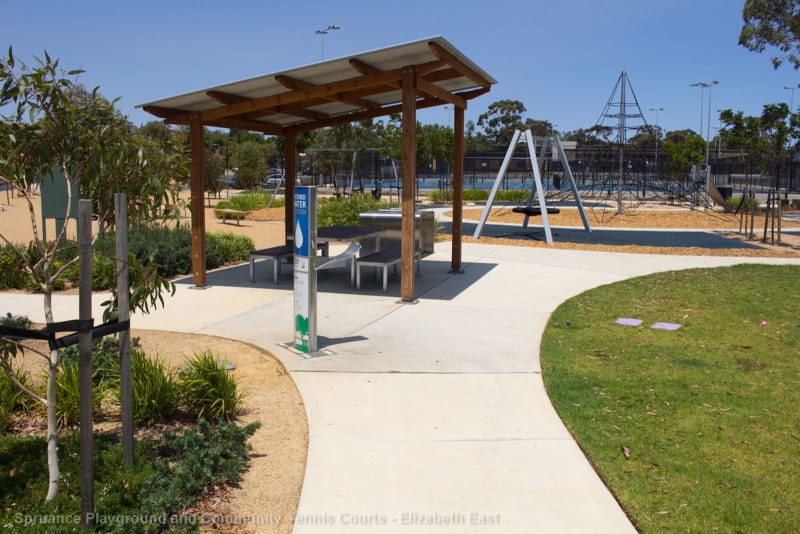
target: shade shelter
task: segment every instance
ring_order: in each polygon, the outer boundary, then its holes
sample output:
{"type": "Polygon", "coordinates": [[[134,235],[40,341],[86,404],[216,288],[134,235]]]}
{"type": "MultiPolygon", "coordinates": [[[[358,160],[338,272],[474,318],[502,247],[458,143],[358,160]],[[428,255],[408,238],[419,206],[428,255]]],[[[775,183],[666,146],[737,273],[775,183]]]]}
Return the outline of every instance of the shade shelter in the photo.
{"type": "Polygon", "coordinates": [[[301,132],[398,113],[402,114],[401,279],[401,299],[409,301],[414,299],[414,242],[416,163],[416,110],[448,104],[454,108],[453,225],[452,269],[457,272],[461,267],[461,238],[464,141],[464,114],[468,101],[486,93],[496,81],[440,36],[426,39],[218,86],[144,104],[139,107],[171,124],[187,125],[190,133],[193,279],[197,286],[206,286],[203,158],[204,126],[254,131],[284,137],[285,178],[285,213],[286,235],[292,235],[294,214],[294,190],[296,182],[296,135],[301,132]]]}

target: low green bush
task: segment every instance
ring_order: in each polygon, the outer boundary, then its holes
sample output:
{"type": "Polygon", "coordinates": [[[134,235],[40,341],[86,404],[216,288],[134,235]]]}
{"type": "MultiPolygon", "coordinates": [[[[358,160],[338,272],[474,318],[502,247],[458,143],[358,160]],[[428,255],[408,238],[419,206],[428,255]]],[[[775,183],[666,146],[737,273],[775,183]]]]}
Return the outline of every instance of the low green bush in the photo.
{"type": "Polygon", "coordinates": [[[388,204],[376,199],[370,195],[354,195],[349,197],[333,198],[320,198],[318,205],[318,209],[317,222],[320,227],[333,225],[358,226],[360,222],[359,217],[360,213],[367,211],[372,211],[397,206],[397,204],[388,204]]]}
{"type": "Polygon", "coordinates": [[[220,201],[217,205],[218,208],[232,209],[243,211],[252,211],[269,207],[271,199],[272,201],[271,207],[281,207],[285,205],[285,199],[281,197],[276,197],[272,199],[272,194],[265,192],[246,192],[248,193],[237,194],[226,200],[220,201]]]}
{"type": "Polygon", "coordinates": [[[207,243],[214,242],[221,249],[224,263],[228,263],[249,260],[250,252],[255,248],[252,239],[246,236],[242,236],[227,232],[215,232],[207,234],[207,243]]]}
{"type": "Polygon", "coordinates": [[[757,210],[759,207],[759,201],[754,197],[733,196],[729,199],[729,203],[733,206],[736,211],[742,211],[757,210]]]}
{"type": "MultiPolygon", "coordinates": [[[[0,369],[0,432],[6,431],[10,423],[10,418],[13,413],[27,410],[33,407],[35,401],[26,393],[20,389],[5,370],[0,369]]],[[[29,373],[21,368],[15,368],[14,372],[18,380],[26,387],[32,388],[32,381],[29,373]]]]}
{"type": "MultiPolygon", "coordinates": [[[[145,355],[143,351],[135,350],[131,355],[133,407],[134,421],[138,424],[151,424],[167,420],[175,416],[179,409],[181,393],[176,380],[175,374],[161,358],[157,357],[150,358],[145,355]]],[[[119,388],[115,388],[113,392],[115,400],[120,403],[119,388]]]]}
{"type": "MultiPolygon", "coordinates": [[[[248,440],[259,427],[258,423],[242,427],[226,423],[212,424],[202,421],[197,427],[178,434],[167,433],[159,440],[138,439],[135,448],[135,466],[128,469],[123,460],[122,447],[117,436],[97,432],[94,437],[95,513],[97,517],[118,518],[118,522],[97,523],[95,532],[129,533],[134,532],[199,532],[200,519],[188,509],[206,494],[206,489],[213,485],[236,484],[247,466],[250,447],[248,440]]],[[[59,438],[61,480],[59,498],[53,503],[44,502],[47,486],[47,443],[45,437],[22,437],[0,436],[0,524],[12,532],[41,533],[78,531],[79,526],[71,520],[80,513],[80,441],[78,432],[69,432],[59,438]],[[63,526],[48,524],[25,525],[19,518],[43,517],[70,522],[63,526]]]]}
{"type": "MultiPolygon", "coordinates": [[[[80,423],[80,385],[79,364],[71,363],[61,367],[56,376],[56,413],[61,426],[71,427],[80,423]]],[[[92,393],[92,404],[94,414],[99,413],[103,402],[108,395],[108,384],[98,379],[98,372],[95,368],[92,375],[93,382],[92,393]]],[[[46,378],[41,382],[46,383],[46,378]]]]}
{"type": "MultiPolygon", "coordinates": [[[[118,380],[119,374],[119,341],[118,337],[112,336],[92,340],[92,362],[95,373],[96,381],[96,385],[103,383],[114,383],[118,380]]],[[[73,345],[60,350],[58,356],[60,365],[64,366],[73,365],[78,365],[79,359],[79,352],[78,345],[73,345]]],[[[132,348],[135,349],[139,347],[139,338],[134,337],[131,341],[132,348]]]]}
{"type": "MultiPolygon", "coordinates": [[[[495,196],[495,201],[508,202],[519,202],[527,200],[530,192],[526,190],[514,189],[507,189],[509,190],[499,189],[495,196]]],[[[487,201],[490,193],[490,189],[464,189],[462,196],[463,201],[480,202],[487,201]]],[[[446,202],[452,202],[452,190],[440,190],[432,191],[429,195],[430,200],[437,203],[446,202]]]]}
{"type": "Polygon", "coordinates": [[[172,518],[203,496],[211,484],[235,483],[241,481],[241,473],[247,465],[247,456],[252,447],[246,442],[260,426],[258,422],[242,427],[222,422],[213,424],[201,419],[196,429],[192,428],[179,435],[167,433],[156,451],[158,458],[153,464],[152,474],[142,485],[140,508],[142,515],[147,516],[172,518]]]}
{"type": "Polygon", "coordinates": [[[245,394],[239,391],[236,379],[226,368],[227,360],[219,358],[208,350],[197,354],[186,363],[179,373],[178,380],[182,394],[182,400],[184,408],[188,413],[198,419],[208,419],[215,420],[232,418],[240,408],[245,394]]]}

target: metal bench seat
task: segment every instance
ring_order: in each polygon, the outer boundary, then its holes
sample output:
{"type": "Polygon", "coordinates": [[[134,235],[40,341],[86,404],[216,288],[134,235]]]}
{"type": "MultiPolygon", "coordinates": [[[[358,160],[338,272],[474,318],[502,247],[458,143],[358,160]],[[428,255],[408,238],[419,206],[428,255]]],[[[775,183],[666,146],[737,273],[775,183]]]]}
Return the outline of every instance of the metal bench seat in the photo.
{"type": "Polygon", "coordinates": [[[286,244],[263,249],[255,250],[250,253],[250,278],[251,282],[255,282],[255,259],[267,259],[272,261],[273,267],[273,278],[274,284],[278,285],[278,280],[280,273],[280,268],[281,260],[292,256],[294,251],[292,246],[286,244]]]}
{"type": "MultiPolygon", "coordinates": [[[[402,254],[400,246],[396,246],[380,250],[356,260],[356,288],[361,289],[361,267],[377,267],[376,276],[382,275],[382,286],[383,292],[387,292],[388,282],[388,267],[393,266],[396,272],[396,265],[401,262],[402,254]]],[[[421,273],[421,251],[417,248],[414,253],[414,258],[417,269],[417,274],[421,273]]]]}

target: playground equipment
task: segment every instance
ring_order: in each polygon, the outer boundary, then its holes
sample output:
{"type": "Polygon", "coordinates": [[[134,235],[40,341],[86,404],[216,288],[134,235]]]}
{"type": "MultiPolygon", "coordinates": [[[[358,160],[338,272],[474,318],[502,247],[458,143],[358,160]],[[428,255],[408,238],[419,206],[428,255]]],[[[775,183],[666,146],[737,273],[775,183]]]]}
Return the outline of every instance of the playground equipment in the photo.
{"type": "Polygon", "coordinates": [[[624,148],[627,142],[627,130],[637,130],[642,127],[647,127],[647,122],[642,112],[626,72],[622,71],[596,126],[604,126],[604,119],[616,119],[616,142],[619,147],[619,172],[617,186],[617,195],[618,213],[622,213],[622,195],[625,171],[625,163],[624,148]],[[642,126],[632,126],[630,122],[636,119],[641,119],[642,126]],[[628,90],[632,98],[632,102],[625,97],[628,90]]]}
{"type": "MultiPolygon", "coordinates": [[[[530,215],[541,215],[547,244],[553,244],[553,239],[548,214],[558,213],[557,209],[547,207],[541,179],[542,166],[548,148],[556,149],[563,166],[565,175],[575,200],[585,228],[587,232],[591,231],[590,225],[585,213],[583,205],[563,147],[558,136],[543,137],[538,161],[535,152],[534,140],[530,130],[525,130],[524,139],[527,145],[531,166],[533,181],[527,203],[512,209],[512,211],[524,214],[523,228],[527,228],[530,215]],[[538,205],[534,207],[534,200],[538,205]]],[[[480,236],[484,225],[492,208],[495,196],[506,174],[515,149],[523,134],[522,130],[516,130],[513,135],[504,159],[494,183],[479,222],[473,235],[473,239],[477,240],[480,236]]]]}

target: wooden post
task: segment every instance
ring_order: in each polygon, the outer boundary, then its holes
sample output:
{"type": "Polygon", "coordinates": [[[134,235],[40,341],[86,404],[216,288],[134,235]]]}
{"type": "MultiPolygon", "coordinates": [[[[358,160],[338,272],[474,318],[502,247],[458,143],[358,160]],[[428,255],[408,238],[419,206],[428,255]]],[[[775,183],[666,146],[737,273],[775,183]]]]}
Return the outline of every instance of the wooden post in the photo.
{"type": "Polygon", "coordinates": [[[284,171],[285,184],[285,241],[287,245],[290,244],[289,237],[294,234],[294,194],[296,183],[296,133],[292,130],[287,130],[284,139],[284,157],[285,167],[284,171]]]}
{"type": "Polygon", "coordinates": [[[463,209],[464,132],[464,109],[454,106],[454,132],[453,155],[453,174],[452,197],[453,208],[452,225],[451,272],[456,273],[463,272],[461,268],[462,258],[462,231],[463,209]]]}
{"type": "Polygon", "coordinates": [[[78,205],[79,291],[79,386],[80,404],[79,408],[80,430],[80,482],[81,510],[80,525],[82,530],[92,529],[94,507],[93,494],[94,475],[93,462],[92,358],[92,230],[91,222],[92,200],[80,199],[78,205]]]}
{"type": "MultiPolygon", "coordinates": [[[[120,368],[120,392],[122,427],[123,458],[126,465],[132,467],[134,463],[134,433],[132,379],[131,348],[130,330],[126,329],[119,332],[120,368]]],[[[123,193],[116,193],[114,197],[115,207],[115,224],[117,271],[118,318],[120,322],[129,321],[129,271],[128,258],[129,252],[128,241],[127,196],[123,193]]]]}
{"type": "Polygon", "coordinates": [[[402,72],[402,185],[401,208],[401,300],[405,302],[414,301],[414,272],[415,224],[416,142],[416,71],[414,67],[405,67],[402,72]]]}
{"type": "Polygon", "coordinates": [[[204,177],[204,130],[199,115],[194,115],[191,120],[189,130],[191,165],[190,170],[192,237],[192,267],[194,284],[198,287],[204,287],[207,283],[205,237],[204,177]]]}

